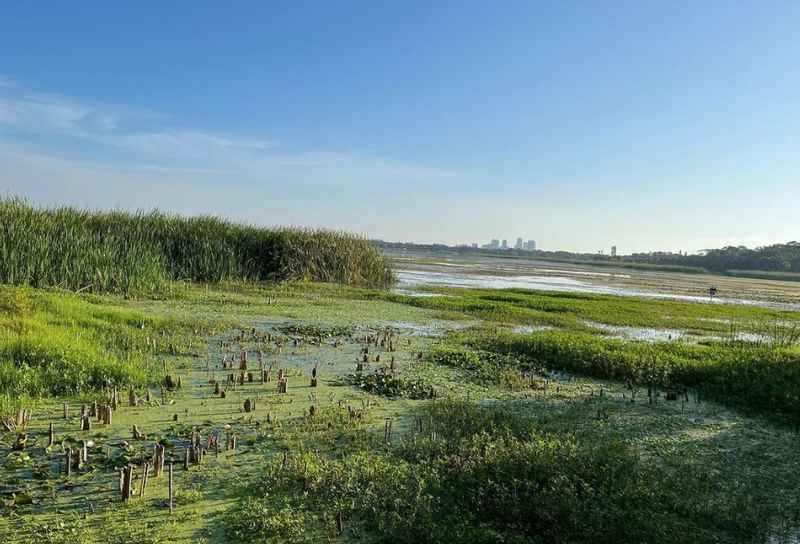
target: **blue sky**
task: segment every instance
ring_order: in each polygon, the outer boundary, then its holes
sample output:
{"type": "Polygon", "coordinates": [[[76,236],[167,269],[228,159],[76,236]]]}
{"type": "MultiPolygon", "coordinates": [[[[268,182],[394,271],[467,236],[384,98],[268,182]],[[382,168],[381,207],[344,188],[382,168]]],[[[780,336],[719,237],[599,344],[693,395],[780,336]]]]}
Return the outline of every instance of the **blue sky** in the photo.
{"type": "Polygon", "coordinates": [[[159,208],[184,213],[211,213],[264,225],[285,224],[342,228],[389,240],[456,243],[520,237],[537,239],[541,248],[596,251],[616,244],[623,253],[648,249],[693,250],[730,244],[756,245],[800,239],[800,39],[800,2],[781,2],[468,2],[129,2],[5,2],[0,8],[0,189],[47,205],[65,203],[89,207],[159,208]]]}

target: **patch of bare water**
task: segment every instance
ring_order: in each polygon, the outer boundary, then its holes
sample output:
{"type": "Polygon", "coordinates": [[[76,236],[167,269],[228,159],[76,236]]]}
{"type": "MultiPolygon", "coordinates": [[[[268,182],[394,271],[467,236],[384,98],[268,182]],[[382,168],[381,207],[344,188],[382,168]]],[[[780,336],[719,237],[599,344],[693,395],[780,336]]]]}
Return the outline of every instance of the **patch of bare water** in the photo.
{"type": "Polygon", "coordinates": [[[621,326],[610,325],[596,322],[586,321],[585,323],[594,328],[610,333],[609,336],[621,339],[651,342],[670,341],[680,340],[686,335],[685,331],[673,329],[659,329],[643,327],[621,326]]]}

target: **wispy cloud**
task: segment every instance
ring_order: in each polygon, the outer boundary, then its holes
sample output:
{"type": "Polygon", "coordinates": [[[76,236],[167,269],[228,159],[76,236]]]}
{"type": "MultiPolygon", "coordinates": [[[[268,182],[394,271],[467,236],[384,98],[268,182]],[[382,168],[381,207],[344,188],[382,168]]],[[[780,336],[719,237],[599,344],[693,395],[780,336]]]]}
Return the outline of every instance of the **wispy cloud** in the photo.
{"type": "Polygon", "coordinates": [[[148,112],[137,111],[123,106],[111,106],[91,104],[60,95],[29,92],[13,86],[0,90],[0,128],[28,135],[67,137],[97,145],[110,147],[149,156],[174,159],[197,159],[228,152],[258,152],[272,148],[271,141],[255,138],[242,138],[205,132],[200,130],[177,127],[149,126],[164,124],[164,116],[148,112]]]}
{"type": "Polygon", "coordinates": [[[426,239],[425,221],[410,219],[425,210],[435,216],[437,208],[469,195],[473,179],[461,173],[363,153],[316,149],[286,151],[263,136],[224,134],[188,126],[157,112],[139,111],[128,107],[95,104],[56,94],[35,92],[17,86],[0,90],[0,188],[45,204],[68,203],[92,207],[159,208],[188,213],[219,213],[231,217],[266,224],[298,224],[347,228],[380,236],[391,223],[419,239],[426,239]]]}

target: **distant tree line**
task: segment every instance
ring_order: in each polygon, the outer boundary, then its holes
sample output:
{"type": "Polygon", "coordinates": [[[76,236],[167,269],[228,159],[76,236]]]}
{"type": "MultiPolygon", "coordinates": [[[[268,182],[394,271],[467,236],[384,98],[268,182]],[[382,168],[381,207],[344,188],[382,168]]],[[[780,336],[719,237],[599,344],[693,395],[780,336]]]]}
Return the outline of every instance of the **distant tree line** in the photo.
{"type": "Polygon", "coordinates": [[[800,272],[800,242],[794,241],[783,244],[778,244],[751,249],[744,246],[729,246],[718,249],[708,249],[696,255],[685,255],[665,253],[648,253],[634,254],[623,258],[627,260],[657,264],[676,264],[701,267],[713,272],[723,272],[729,270],[751,270],[775,272],[800,272]]]}
{"type": "Polygon", "coordinates": [[[381,249],[392,252],[424,252],[437,253],[446,252],[451,254],[538,258],[561,261],[588,262],[595,264],[642,264],[663,267],[672,267],[689,268],[719,273],[733,270],[790,273],[800,273],[800,242],[795,241],[750,249],[744,246],[729,246],[718,249],[708,249],[694,255],[666,252],[635,253],[630,255],[613,257],[609,255],[588,253],[576,253],[564,251],[529,251],[510,249],[500,250],[438,244],[418,244],[399,242],[378,241],[372,241],[381,249]]]}

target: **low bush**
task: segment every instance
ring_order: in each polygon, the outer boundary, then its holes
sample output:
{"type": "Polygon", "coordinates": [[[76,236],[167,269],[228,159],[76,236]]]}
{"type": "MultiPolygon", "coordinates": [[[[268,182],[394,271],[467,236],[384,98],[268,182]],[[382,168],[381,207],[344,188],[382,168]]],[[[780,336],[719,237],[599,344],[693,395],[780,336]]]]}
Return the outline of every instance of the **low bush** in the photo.
{"type": "Polygon", "coordinates": [[[584,441],[568,432],[546,433],[538,430],[533,422],[499,405],[482,406],[456,401],[436,401],[419,416],[428,426],[393,450],[382,453],[363,451],[335,459],[319,453],[292,455],[285,464],[278,455],[265,465],[263,475],[226,519],[228,536],[239,541],[296,542],[337,533],[340,525],[349,536],[369,541],[400,543],[435,542],[461,543],[490,542],[595,542],[599,543],[680,541],[687,542],[757,541],[764,535],[766,520],[759,521],[724,504],[702,501],[712,487],[705,475],[686,466],[664,470],[642,460],[627,445],[612,439],[584,441]]]}

